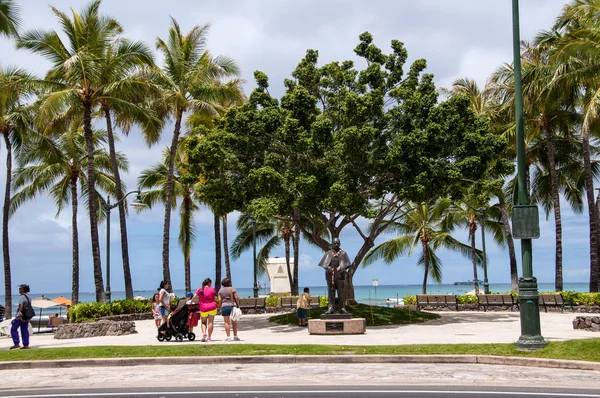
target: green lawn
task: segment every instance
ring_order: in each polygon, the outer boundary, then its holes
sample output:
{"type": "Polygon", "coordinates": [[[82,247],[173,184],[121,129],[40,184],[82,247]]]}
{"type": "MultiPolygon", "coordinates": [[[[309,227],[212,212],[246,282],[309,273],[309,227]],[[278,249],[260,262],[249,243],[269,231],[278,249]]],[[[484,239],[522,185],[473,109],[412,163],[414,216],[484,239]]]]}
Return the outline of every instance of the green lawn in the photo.
{"type": "Polygon", "coordinates": [[[158,357],[181,356],[223,356],[256,355],[346,355],[350,354],[365,355],[432,355],[436,354],[457,355],[488,355],[577,360],[600,362],[600,338],[549,343],[547,347],[539,351],[531,353],[517,351],[514,344],[477,344],[379,346],[338,346],[316,345],[279,345],[233,344],[219,345],[197,344],[166,344],[158,346],[118,346],[40,349],[5,351],[0,352],[0,361],[18,361],[69,359],[92,358],[158,357]]]}
{"type": "MultiPolygon", "coordinates": [[[[418,323],[440,318],[438,314],[417,311],[405,309],[389,308],[377,306],[370,306],[362,304],[358,304],[353,306],[348,306],[347,310],[351,313],[354,318],[365,318],[368,326],[379,326],[394,325],[418,323]]],[[[294,325],[298,324],[297,314],[293,312],[268,318],[270,322],[286,325],[294,325]]],[[[324,313],[328,308],[322,307],[309,310],[309,319],[319,319],[320,315],[324,313]]]]}

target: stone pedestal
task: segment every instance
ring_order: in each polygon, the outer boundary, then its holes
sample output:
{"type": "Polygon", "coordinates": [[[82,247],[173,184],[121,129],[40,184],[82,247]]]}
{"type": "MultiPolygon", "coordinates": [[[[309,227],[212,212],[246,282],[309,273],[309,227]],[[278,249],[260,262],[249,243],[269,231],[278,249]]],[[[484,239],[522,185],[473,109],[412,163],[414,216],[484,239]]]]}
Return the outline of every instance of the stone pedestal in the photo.
{"type": "Polygon", "coordinates": [[[323,335],[335,335],[358,334],[364,334],[366,330],[366,318],[354,318],[350,319],[346,318],[337,319],[321,319],[317,320],[313,319],[308,321],[308,331],[310,334],[323,335]]]}

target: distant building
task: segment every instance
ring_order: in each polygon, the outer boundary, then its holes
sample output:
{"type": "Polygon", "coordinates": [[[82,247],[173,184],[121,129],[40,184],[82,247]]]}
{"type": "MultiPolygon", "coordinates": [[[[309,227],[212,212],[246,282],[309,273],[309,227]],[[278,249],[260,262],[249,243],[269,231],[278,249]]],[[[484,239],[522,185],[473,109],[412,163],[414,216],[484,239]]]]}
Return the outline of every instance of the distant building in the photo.
{"type": "MultiPolygon", "coordinates": [[[[275,258],[269,258],[266,263],[267,276],[270,280],[271,294],[287,294],[291,293],[290,282],[288,277],[286,259],[277,257],[275,258]]],[[[290,268],[293,275],[294,270],[294,259],[290,257],[290,268]]]]}

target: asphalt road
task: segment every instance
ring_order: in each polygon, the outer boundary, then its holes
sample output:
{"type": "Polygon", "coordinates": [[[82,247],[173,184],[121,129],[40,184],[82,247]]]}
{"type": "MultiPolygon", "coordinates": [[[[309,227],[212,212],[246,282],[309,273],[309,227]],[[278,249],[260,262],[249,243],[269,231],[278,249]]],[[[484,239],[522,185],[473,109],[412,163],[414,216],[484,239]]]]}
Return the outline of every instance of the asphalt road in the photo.
{"type": "Polygon", "coordinates": [[[387,398],[391,397],[408,398],[438,398],[471,397],[508,398],[537,398],[541,397],[554,398],[600,398],[600,390],[586,390],[512,389],[503,389],[483,387],[437,388],[426,386],[412,386],[408,388],[395,388],[375,386],[367,386],[348,388],[341,388],[337,386],[322,386],[318,389],[304,389],[279,387],[251,388],[238,388],[220,391],[208,391],[196,388],[170,389],[163,389],[150,391],[146,388],[142,389],[131,388],[113,389],[105,391],[93,390],[54,389],[42,392],[38,390],[30,391],[26,390],[10,393],[3,392],[3,397],[22,398],[96,397],[139,398],[187,398],[191,397],[214,398],[232,397],[241,398],[306,398],[310,397],[321,398],[387,398]]]}

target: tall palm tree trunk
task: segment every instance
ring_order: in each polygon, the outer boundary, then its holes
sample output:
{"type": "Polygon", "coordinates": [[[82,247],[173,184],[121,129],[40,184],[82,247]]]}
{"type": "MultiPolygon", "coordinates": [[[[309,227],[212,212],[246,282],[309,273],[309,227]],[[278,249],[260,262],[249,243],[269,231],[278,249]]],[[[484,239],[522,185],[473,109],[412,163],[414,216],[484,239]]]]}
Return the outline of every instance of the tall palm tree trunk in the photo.
{"type": "Polygon", "coordinates": [[[471,244],[472,260],[473,266],[474,284],[475,294],[478,295],[479,293],[479,288],[476,258],[475,236],[476,229],[472,227],[471,226],[472,231],[470,232],[471,244]]]}
{"type": "Polygon", "coordinates": [[[556,170],[555,151],[553,140],[553,134],[547,122],[544,122],[544,130],[546,137],[547,145],[547,152],[549,164],[549,171],[551,182],[551,193],[553,205],[555,224],[556,235],[555,264],[555,291],[559,292],[563,290],[562,248],[562,227],[560,203],[558,184],[558,179],[556,170]]]}
{"type": "Polygon", "coordinates": [[[510,266],[511,284],[512,291],[518,292],[518,272],[516,256],[514,244],[514,240],[512,235],[512,231],[507,207],[504,201],[500,201],[500,207],[505,235],[506,242],[507,242],[509,257],[510,266]]]}
{"type": "Polygon", "coordinates": [[[230,279],[231,281],[231,275],[230,260],[228,242],[227,216],[228,215],[224,215],[222,218],[223,228],[223,250],[224,258],[226,273],[226,277],[230,279]]]}
{"type": "Polygon", "coordinates": [[[11,271],[9,249],[9,235],[8,226],[10,205],[12,170],[12,146],[10,140],[10,130],[3,131],[3,135],[6,147],[6,179],[5,194],[3,210],[2,228],[3,242],[4,279],[5,283],[5,319],[12,318],[12,288],[11,271]]]}
{"type": "Polygon", "coordinates": [[[220,217],[214,212],[214,226],[215,248],[215,287],[217,291],[221,288],[221,276],[222,272],[221,261],[221,238],[220,217]]]}
{"type": "Polygon", "coordinates": [[[79,280],[79,259],[78,226],[77,218],[78,210],[78,200],[77,185],[78,177],[77,175],[73,175],[70,182],[71,186],[72,218],[72,260],[73,264],[72,269],[72,295],[71,300],[73,305],[78,304],[79,280]]]}
{"type": "Polygon", "coordinates": [[[294,258],[294,275],[292,291],[292,295],[299,295],[299,283],[298,279],[299,273],[299,254],[300,232],[300,228],[296,225],[294,228],[294,233],[292,242],[293,246],[294,258]]]}
{"type": "Polygon", "coordinates": [[[428,247],[426,243],[422,241],[424,264],[424,277],[422,287],[422,294],[427,294],[427,284],[429,269],[429,254],[428,247]]]}
{"type": "Polygon", "coordinates": [[[290,292],[294,295],[294,283],[293,276],[291,268],[291,263],[290,261],[291,257],[290,252],[291,254],[291,238],[289,234],[285,234],[284,237],[284,241],[285,253],[287,272],[290,288],[290,292]]]}
{"type": "Polygon", "coordinates": [[[598,222],[594,200],[593,190],[594,190],[590,156],[589,128],[583,128],[583,136],[584,168],[584,173],[589,216],[590,244],[590,277],[589,288],[590,292],[599,292],[598,245],[597,228],[598,222]]]}
{"type": "Polygon", "coordinates": [[[88,203],[90,223],[93,264],[93,270],[96,293],[96,302],[105,302],[105,293],[103,283],[99,243],[98,230],[97,201],[95,187],[94,158],[94,152],[93,135],[91,121],[91,111],[92,105],[88,97],[84,102],[84,131],[88,163],[87,168],[88,203]]]}
{"type": "Polygon", "coordinates": [[[174,164],[177,151],[182,119],[183,111],[179,110],[177,116],[170,150],[168,174],[165,202],[165,210],[163,236],[162,265],[163,263],[163,280],[167,281],[171,280],[170,274],[169,259],[170,223],[172,208],[172,203],[174,180],[174,164]]]}
{"type": "Polygon", "coordinates": [[[184,212],[183,216],[186,220],[186,227],[184,233],[184,248],[183,252],[184,256],[184,266],[185,292],[192,292],[191,285],[191,216],[190,199],[186,197],[182,202],[182,206],[184,206],[184,212]]]}
{"type": "Polygon", "coordinates": [[[125,201],[123,199],[122,185],[120,175],[116,154],[110,111],[109,106],[104,106],[103,108],[106,120],[110,159],[115,182],[116,198],[118,203],[121,238],[121,248],[123,264],[123,268],[125,287],[126,299],[133,299],[133,293],[132,280],[129,261],[127,232],[126,221],[125,201]]]}

